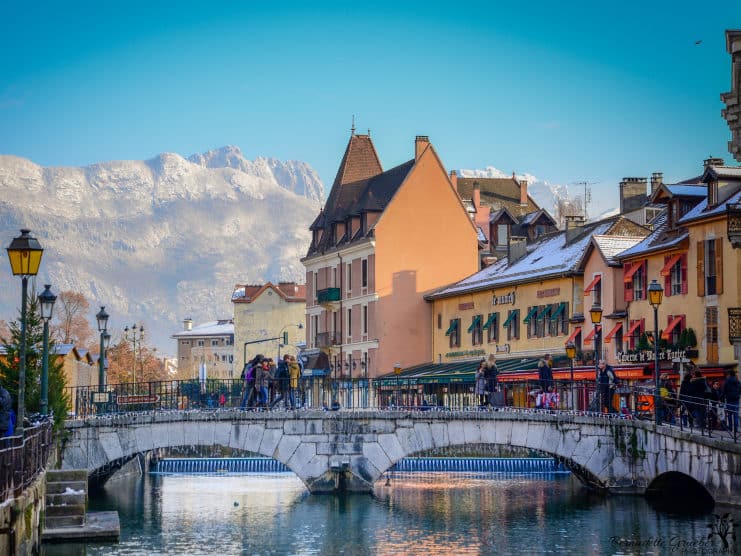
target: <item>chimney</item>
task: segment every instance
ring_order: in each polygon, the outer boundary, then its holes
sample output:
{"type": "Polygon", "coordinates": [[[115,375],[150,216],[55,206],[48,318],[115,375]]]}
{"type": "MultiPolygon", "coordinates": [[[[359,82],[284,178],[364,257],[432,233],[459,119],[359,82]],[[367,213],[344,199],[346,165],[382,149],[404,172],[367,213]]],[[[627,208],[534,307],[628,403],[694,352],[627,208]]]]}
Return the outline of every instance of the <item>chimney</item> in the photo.
{"type": "Polygon", "coordinates": [[[663,184],[663,172],[653,172],[651,178],[651,195],[653,195],[658,188],[663,184]]]}
{"type": "Polygon", "coordinates": [[[456,192],[457,193],[458,193],[457,174],[456,170],[452,170],[450,174],[450,180],[453,187],[456,192]]]}
{"type": "Polygon", "coordinates": [[[479,207],[481,206],[480,199],[480,185],[478,181],[473,182],[473,200],[474,208],[478,211],[479,207]]]}
{"type": "Polygon", "coordinates": [[[524,179],[519,182],[520,190],[520,205],[525,207],[528,203],[528,183],[526,179],[524,179]]]}
{"type": "Polygon", "coordinates": [[[716,158],[711,156],[703,161],[704,169],[706,169],[710,166],[724,166],[724,160],[721,158],[716,158]]]}
{"type": "Polygon", "coordinates": [[[189,317],[183,320],[184,327],[184,331],[191,331],[192,329],[193,323],[192,319],[189,317]]]}
{"type": "Polygon", "coordinates": [[[527,238],[516,236],[510,236],[508,247],[508,265],[511,265],[525,256],[527,252],[526,242],[527,238]]]}
{"type": "Polygon", "coordinates": [[[622,214],[639,209],[647,204],[647,183],[648,181],[646,177],[625,177],[620,183],[620,213],[622,214]]]}
{"type": "Polygon", "coordinates": [[[429,136],[416,136],[415,141],[415,161],[419,160],[420,156],[429,144],[429,136]]]}
{"type": "Polygon", "coordinates": [[[565,215],[564,218],[565,223],[566,243],[570,243],[574,239],[581,234],[585,222],[584,215],[565,215]]]}

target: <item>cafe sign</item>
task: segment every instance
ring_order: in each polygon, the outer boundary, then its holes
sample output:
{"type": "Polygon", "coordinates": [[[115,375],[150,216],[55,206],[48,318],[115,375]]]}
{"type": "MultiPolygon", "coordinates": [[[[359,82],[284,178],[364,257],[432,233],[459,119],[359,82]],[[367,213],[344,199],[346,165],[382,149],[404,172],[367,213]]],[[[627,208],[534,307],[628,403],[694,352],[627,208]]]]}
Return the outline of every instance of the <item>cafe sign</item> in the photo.
{"type": "MultiPolygon", "coordinates": [[[[630,352],[617,352],[617,360],[621,363],[644,363],[653,362],[655,358],[654,350],[640,350],[642,351],[630,352]]],[[[679,350],[660,349],[658,353],[658,359],[661,361],[672,361],[677,359],[681,360],[687,358],[687,353],[685,349],[679,350]]]]}
{"type": "Polygon", "coordinates": [[[496,306],[497,305],[509,305],[507,304],[515,305],[515,290],[506,294],[497,296],[498,295],[494,295],[492,299],[492,304],[496,306]]]}
{"type": "Polygon", "coordinates": [[[510,353],[510,344],[503,344],[501,345],[497,344],[495,349],[496,353],[510,353]]]}
{"type": "Polygon", "coordinates": [[[464,357],[468,356],[469,357],[474,356],[485,355],[486,351],[482,349],[475,349],[477,350],[458,351],[445,353],[445,357],[451,358],[452,357],[464,357]]]}

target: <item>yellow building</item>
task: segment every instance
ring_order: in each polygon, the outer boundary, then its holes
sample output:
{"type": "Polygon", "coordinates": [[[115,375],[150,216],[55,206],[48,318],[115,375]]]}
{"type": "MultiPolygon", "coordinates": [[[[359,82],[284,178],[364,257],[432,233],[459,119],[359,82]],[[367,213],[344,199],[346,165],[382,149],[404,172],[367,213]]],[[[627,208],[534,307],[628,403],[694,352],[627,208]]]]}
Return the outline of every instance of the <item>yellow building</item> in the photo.
{"type": "Polygon", "coordinates": [[[517,368],[533,368],[538,359],[547,353],[555,356],[565,354],[565,343],[570,340],[580,344],[584,326],[584,263],[593,236],[633,238],[647,234],[646,229],[619,216],[548,235],[531,244],[510,240],[508,256],[466,279],[441,289],[425,297],[432,305],[433,321],[432,326],[433,350],[436,363],[452,363],[464,360],[475,360],[489,353],[517,362],[517,368]]]}
{"type": "MultiPolygon", "coordinates": [[[[72,344],[54,344],[50,356],[57,360],[61,359],[65,385],[70,393],[69,412],[76,413],[80,404],[87,404],[91,400],[80,398],[78,388],[85,387],[97,387],[99,383],[99,375],[97,361],[97,357],[92,357],[88,350],[76,347],[72,344]]],[[[84,393],[89,394],[89,391],[84,393]]]]}
{"type": "Polygon", "coordinates": [[[233,353],[235,378],[239,377],[245,362],[259,353],[277,359],[278,353],[281,349],[295,355],[306,342],[305,330],[306,286],[292,282],[280,282],[276,284],[269,282],[258,285],[236,285],[231,296],[234,308],[233,325],[233,353]],[[282,335],[287,332],[288,343],[283,346],[282,335]]]}
{"type": "Polygon", "coordinates": [[[660,345],[660,365],[662,369],[677,368],[677,364],[692,359],[702,370],[720,375],[722,370],[737,364],[737,355],[729,338],[727,308],[741,306],[739,292],[739,256],[726,237],[727,219],[727,204],[738,202],[741,185],[741,168],[724,167],[721,159],[707,159],[705,163],[705,170],[697,185],[683,184],[660,187],[653,195],[654,202],[666,204],[666,211],[656,220],[654,232],[642,242],[618,255],[624,265],[623,292],[627,305],[625,350],[620,360],[644,363],[653,368],[653,329],[658,328],[660,345]],[[663,300],[658,309],[658,326],[654,323],[654,311],[647,300],[647,288],[654,279],[663,287],[663,300]],[[650,349],[638,344],[643,333],[649,336],[650,349]]]}

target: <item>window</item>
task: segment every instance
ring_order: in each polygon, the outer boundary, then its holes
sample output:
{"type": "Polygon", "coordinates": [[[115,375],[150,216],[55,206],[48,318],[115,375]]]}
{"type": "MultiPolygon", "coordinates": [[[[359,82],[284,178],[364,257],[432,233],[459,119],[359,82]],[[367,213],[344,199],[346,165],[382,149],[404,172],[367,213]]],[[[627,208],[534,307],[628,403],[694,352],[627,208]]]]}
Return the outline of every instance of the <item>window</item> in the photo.
{"type": "MultiPolygon", "coordinates": [[[[310,339],[314,340],[319,332],[318,328],[318,315],[313,315],[312,318],[311,322],[312,330],[310,331],[310,335],[307,335],[310,339]]],[[[317,347],[313,344],[312,342],[312,347],[317,347]]]]}
{"type": "Polygon", "coordinates": [[[592,291],[592,295],[593,305],[602,305],[602,287],[601,289],[602,283],[600,279],[595,285],[592,291]]]}
{"type": "Polygon", "coordinates": [[[440,329],[442,328],[442,315],[443,314],[439,313],[437,315],[437,328],[440,329]]]}
{"type": "Polygon", "coordinates": [[[614,338],[615,340],[615,354],[616,354],[623,351],[623,333],[622,326],[615,334],[614,338]]]}
{"type": "Polygon", "coordinates": [[[334,267],[332,269],[332,286],[334,287],[338,287],[337,276],[337,269],[338,268],[334,267]]]}
{"type": "Polygon", "coordinates": [[[508,245],[508,225],[504,224],[497,224],[497,245],[502,247],[508,245]]]}
{"type": "Polygon", "coordinates": [[[667,289],[670,293],[670,295],[678,295],[683,293],[683,285],[686,284],[686,267],[684,271],[685,276],[683,280],[683,272],[681,258],[671,267],[669,279],[670,283],[667,289]]]}
{"type": "Polygon", "coordinates": [[[518,339],[520,338],[519,317],[519,309],[509,310],[509,312],[507,320],[504,325],[508,329],[507,338],[509,340],[518,339]]]}
{"type": "Polygon", "coordinates": [[[363,324],[362,333],[367,335],[368,331],[368,306],[364,304],[363,309],[363,324]]]}
{"type": "Polygon", "coordinates": [[[349,308],[347,311],[347,333],[348,341],[352,336],[352,309],[349,308]]]}
{"type": "Polygon", "coordinates": [[[706,307],[705,313],[706,333],[706,341],[707,361],[716,363],[719,361],[718,354],[718,307],[706,307]]]}
{"type": "Polygon", "coordinates": [[[499,341],[499,313],[488,313],[487,321],[484,325],[484,327],[487,331],[487,343],[494,343],[499,341]]]}
{"type": "Polygon", "coordinates": [[[211,342],[211,346],[214,347],[218,346],[219,344],[218,340],[212,339],[211,342]]]}
{"type": "Polygon", "coordinates": [[[699,241],[697,244],[698,251],[697,256],[697,279],[698,295],[700,296],[721,294],[723,292],[722,251],[722,239],[718,238],[705,241],[699,241]]]}
{"type": "Polygon", "coordinates": [[[346,267],[347,271],[347,291],[349,294],[352,290],[352,263],[348,262],[346,267]]]}
{"type": "Polygon", "coordinates": [[[318,279],[318,272],[314,272],[313,274],[312,272],[313,284],[313,297],[315,305],[317,303],[318,279]]]}
{"type": "Polygon", "coordinates": [[[183,345],[190,345],[190,341],[188,340],[182,340],[181,343],[183,345]]]}
{"type": "Polygon", "coordinates": [[[367,259],[362,259],[361,264],[361,287],[366,288],[368,285],[368,264],[367,259]]]}
{"type": "Polygon", "coordinates": [[[557,304],[552,305],[550,311],[550,318],[548,319],[549,325],[549,335],[552,336],[564,335],[568,334],[568,302],[562,302],[557,304]]]}
{"type": "Polygon", "coordinates": [[[198,340],[197,343],[198,346],[200,347],[204,346],[204,340],[198,340]]]}
{"type": "Polygon", "coordinates": [[[642,300],[647,298],[646,293],[646,280],[647,260],[642,261],[626,262],[624,266],[624,300],[627,302],[635,300],[642,300]]]}
{"type": "Polygon", "coordinates": [[[472,324],[469,328],[469,332],[471,332],[471,341],[474,346],[483,344],[483,328],[482,315],[475,315],[472,320],[472,324]]]}
{"type": "Polygon", "coordinates": [[[634,300],[638,300],[645,299],[645,280],[644,269],[641,265],[633,275],[632,284],[634,295],[634,300]]]}
{"type": "Polygon", "coordinates": [[[451,319],[449,327],[447,331],[446,330],[446,335],[449,336],[449,347],[451,348],[460,347],[460,319],[451,319]]]}
{"type": "Polygon", "coordinates": [[[685,315],[668,315],[667,322],[667,326],[662,335],[662,339],[666,340],[671,345],[676,346],[679,342],[681,333],[685,328],[685,315]]]}
{"type": "Polygon", "coordinates": [[[537,317],[539,310],[539,306],[532,306],[528,308],[528,312],[522,322],[527,325],[527,336],[528,338],[537,336],[537,317]]]}
{"type": "Polygon", "coordinates": [[[640,319],[638,320],[631,320],[627,335],[628,337],[629,349],[636,349],[639,344],[640,338],[644,331],[645,325],[645,319],[640,319]]]}

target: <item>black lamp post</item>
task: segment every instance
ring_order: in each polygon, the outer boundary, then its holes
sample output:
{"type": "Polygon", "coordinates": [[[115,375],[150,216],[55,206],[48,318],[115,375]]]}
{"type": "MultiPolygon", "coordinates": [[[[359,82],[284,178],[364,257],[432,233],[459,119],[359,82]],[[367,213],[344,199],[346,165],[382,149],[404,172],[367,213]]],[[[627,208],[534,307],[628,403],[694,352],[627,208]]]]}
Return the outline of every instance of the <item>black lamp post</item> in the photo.
{"type": "Polygon", "coordinates": [[[565,351],[566,349],[566,354],[570,361],[570,371],[571,393],[571,398],[572,412],[575,408],[574,377],[574,359],[576,355],[576,348],[575,344],[571,341],[566,343],[565,351]]]}
{"type": "Polygon", "coordinates": [[[13,239],[7,250],[13,276],[21,275],[22,279],[21,324],[21,331],[19,361],[18,404],[18,410],[16,431],[22,435],[25,415],[25,379],[26,351],[26,321],[28,276],[35,276],[38,272],[43,252],[38,240],[30,235],[30,230],[22,229],[20,236],[13,239]]]}
{"type": "Polygon", "coordinates": [[[43,416],[48,414],[48,399],[49,345],[49,322],[51,318],[56,297],[50,290],[51,286],[47,283],[43,292],[38,295],[38,299],[40,307],[41,317],[44,323],[43,328],[43,345],[42,360],[41,389],[40,412],[43,416]]]}
{"type": "Polygon", "coordinates": [[[99,392],[105,392],[105,370],[104,366],[105,354],[105,341],[104,336],[106,333],[109,316],[106,312],[103,305],[100,310],[96,315],[97,327],[100,333],[99,360],[99,392]]]}
{"type": "Polygon", "coordinates": [[[594,332],[595,352],[595,372],[598,373],[598,365],[601,358],[601,351],[600,340],[601,336],[599,328],[601,321],[603,311],[600,304],[594,304],[590,310],[590,314],[591,320],[594,326],[595,334],[594,332]]]}
{"type": "Polygon", "coordinates": [[[655,424],[660,424],[660,415],[659,408],[660,396],[659,373],[659,344],[658,321],[658,308],[662,301],[663,293],[663,288],[654,278],[647,288],[650,305],[654,308],[654,401],[655,424]]]}
{"type": "MultiPolygon", "coordinates": [[[[288,324],[282,327],[280,331],[278,336],[279,340],[278,349],[278,362],[281,358],[281,348],[285,347],[289,344],[288,339],[288,333],[286,329],[292,326],[296,326],[301,331],[304,327],[302,322],[297,324],[288,324]]],[[[245,355],[246,358],[246,352],[245,355]]]]}

